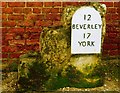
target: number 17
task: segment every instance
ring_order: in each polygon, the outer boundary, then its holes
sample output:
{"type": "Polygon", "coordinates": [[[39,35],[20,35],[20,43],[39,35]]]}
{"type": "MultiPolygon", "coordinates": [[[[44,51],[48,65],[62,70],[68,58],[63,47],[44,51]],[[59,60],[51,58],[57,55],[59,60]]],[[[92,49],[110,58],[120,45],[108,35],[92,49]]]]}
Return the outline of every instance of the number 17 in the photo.
{"type": "Polygon", "coordinates": [[[84,39],[87,38],[88,39],[91,35],[91,33],[84,33],[83,35],[84,39]]]}

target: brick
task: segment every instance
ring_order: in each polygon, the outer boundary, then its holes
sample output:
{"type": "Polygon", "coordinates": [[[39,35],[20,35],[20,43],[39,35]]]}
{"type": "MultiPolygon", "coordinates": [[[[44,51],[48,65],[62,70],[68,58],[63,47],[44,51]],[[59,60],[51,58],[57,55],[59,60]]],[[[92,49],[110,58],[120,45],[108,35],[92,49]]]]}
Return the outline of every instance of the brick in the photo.
{"type": "Polygon", "coordinates": [[[63,6],[70,6],[71,5],[76,6],[80,3],[76,2],[63,2],[63,6]]]}
{"type": "Polygon", "coordinates": [[[27,33],[28,32],[41,32],[42,30],[42,28],[41,27],[37,28],[35,28],[31,27],[30,29],[30,27],[25,29],[27,33]]]}
{"type": "Polygon", "coordinates": [[[114,3],[112,2],[100,2],[106,5],[108,7],[113,7],[114,3]]]}
{"type": "Polygon", "coordinates": [[[23,8],[16,7],[18,8],[15,7],[13,11],[15,12],[13,13],[23,13],[23,8]]]}
{"type": "Polygon", "coordinates": [[[24,28],[8,28],[8,32],[14,32],[23,33],[24,32],[24,28]]]}
{"type": "Polygon", "coordinates": [[[120,50],[118,50],[118,56],[120,56],[120,50]]]}
{"type": "Polygon", "coordinates": [[[107,25],[106,28],[107,32],[114,33],[119,33],[119,28],[116,26],[111,26],[107,25]]]}
{"type": "Polygon", "coordinates": [[[2,46],[2,51],[3,53],[7,52],[8,53],[9,52],[10,53],[19,51],[18,50],[16,46],[4,46],[3,48],[2,46]]]}
{"type": "Polygon", "coordinates": [[[26,15],[27,14],[32,13],[32,9],[30,8],[24,8],[23,11],[26,15]]]}
{"type": "Polygon", "coordinates": [[[29,38],[29,34],[31,33],[27,33],[27,32],[23,34],[23,39],[28,39],[29,38]]]}
{"type": "Polygon", "coordinates": [[[110,56],[115,56],[119,55],[118,50],[110,50],[109,53],[110,56]]]}
{"type": "Polygon", "coordinates": [[[103,44],[103,48],[104,50],[108,50],[109,45],[107,44],[103,44]]]}
{"type": "Polygon", "coordinates": [[[51,20],[48,20],[44,21],[36,21],[35,26],[52,26],[52,21],[51,20]]]}
{"type": "Polygon", "coordinates": [[[103,48],[107,50],[111,50],[118,49],[118,48],[117,44],[105,44],[104,43],[103,48]]]}
{"type": "Polygon", "coordinates": [[[83,6],[81,5],[86,5],[90,2],[78,2],[78,5],[83,6]]]}
{"type": "Polygon", "coordinates": [[[104,43],[106,44],[110,43],[110,38],[106,37],[105,36],[104,43]]]}
{"type": "MultiPolygon", "coordinates": [[[[36,51],[36,46],[38,46],[38,45],[39,44],[34,44],[32,45],[26,45],[26,50],[29,50],[27,51],[31,50],[36,51]]],[[[38,47],[37,51],[39,48],[40,47],[38,47]]]]}
{"type": "Polygon", "coordinates": [[[31,21],[29,20],[33,21],[31,20],[36,20],[37,19],[37,15],[33,14],[29,14],[27,15],[26,16],[26,20],[31,21]]]}
{"type": "Polygon", "coordinates": [[[45,18],[43,14],[35,16],[37,17],[37,20],[44,20],[45,18]]]}
{"type": "Polygon", "coordinates": [[[63,9],[61,8],[59,8],[59,12],[62,13],[63,13],[63,9]]]}
{"type": "Polygon", "coordinates": [[[2,54],[2,58],[8,58],[8,54],[2,54]]]}
{"type": "Polygon", "coordinates": [[[2,20],[7,20],[7,15],[6,14],[2,14],[2,20]]]}
{"type": "Polygon", "coordinates": [[[17,26],[24,27],[30,27],[34,26],[34,22],[31,20],[26,20],[24,21],[19,21],[17,24],[17,26]]]}
{"type": "Polygon", "coordinates": [[[2,13],[5,14],[3,13],[8,14],[12,14],[13,12],[13,8],[2,8],[2,13]]]}
{"type": "Polygon", "coordinates": [[[103,50],[102,53],[103,57],[108,56],[109,55],[109,51],[107,50],[103,50]]]}
{"type": "Polygon", "coordinates": [[[27,7],[42,7],[43,6],[43,2],[27,2],[27,7]]]}
{"type": "Polygon", "coordinates": [[[119,20],[119,15],[117,14],[112,14],[111,17],[112,20],[119,20]]]}
{"type": "Polygon", "coordinates": [[[28,40],[29,38],[29,40],[34,39],[39,39],[40,35],[40,33],[31,33],[29,36],[28,40]]]}
{"type": "Polygon", "coordinates": [[[120,3],[119,5],[120,2],[114,2],[114,7],[119,7],[120,3]]]}
{"type": "Polygon", "coordinates": [[[40,50],[39,44],[37,44],[34,46],[34,50],[39,52],[40,50]]]}
{"type": "Polygon", "coordinates": [[[120,50],[120,42],[118,45],[118,49],[120,50]]]}
{"type": "Polygon", "coordinates": [[[23,52],[27,51],[25,49],[25,45],[16,44],[17,51],[25,51],[23,52]]]}
{"type": "Polygon", "coordinates": [[[42,13],[60,13],[60,12],[59,8],[42,8],[42,13]]]}
{"type": "Polygon", "coordinates": [[[1,28],[0,31],[2,30],[2,33],[6,33],[8,31],[7,28],[1,28]]]}
{"type": "Polygon", "coordinates": [[[109,38],[113,38],[117,37],[117,33],[109,33],[108,36],[109,34],[109,38]]]}
{"type": "Polygon", "coordinates": [[[7,60],[3,58],[2,61],[3,65],[5,63],[8,63],[8,60],[7,60]]]}
{"type": "MultiPolygon", "coordinates": [[[[120,14],[120,7],[118,8],[117,9],[117,13],[120,14]]],[[[119,14],[119,16],[120,16],[120,15],[119,14]]]]}
{"type": "Polygon", "coordinates": [[[11,53],[19,51],[17,50],[19,49],[15,46],[10,46],[9,52],[11,53]]]}
{"type": "Polygon", "coordinates": [[[59,13],[59,8],[52,8],[51,11],[51,13],[59,13]]]}
{"type": "Polygon", "coordinates": [[[8,40],[2,40],[2,45],[7,45],[5,46],[9,45],[8,40]]]}
{"type": "Polygon", "coordinates": [[[120,40],[120,38],[112,38],[114,39],[110,39],[110,43],[113,44],[119,44],[120,40]]]}
{"type": "Polygon", "coordinates": [[[25,50],[30,51],[28,50],[33,50],[33,49],[32,45],[25,45],[25,50]]]}
{"type": "Polygon", "coordinates": [[[0,14],[0,20],[2,20],[2,14],[0,14]]]}
{"type": "Polygon", "coordinates": [[[53,6],[61,6],[63,4],[60,2],[55,2],[54,1],[53,6]]]}
{"type": "Polygon", "coordinates": [[[117,12],[117,8],[111,7],[109,8],[107,8],[107,13],[116,13],[117,12]]]}
{"type": "Polygon", "coordinates": [[[37,14],[33,14],[31,15],[27,15],[27,19],[26,20],[36,21],[37,20],[44,20],[44,15],[43,14],[39,14],[35,15],[37,14]]]}
{"type": "Polygon", "coordinates": [[[10,58],[19,58],[21,54],[22,53],[13,53],[15,54],[10,54],[10,58]]]}
{"type": "Polygon", "coordinates": [[[26,40],[26,44],[29,45],[39,44],[39,39],[33,39],[29,40],[30,39],[26,40]]]}
{"type": "Polygon", "coordinates": [[[2,2],[2,7],[7,7],[7,2],[2,2]]]}
{"type": "Polygon", "coordinates": [[[118,27],[119,27],[119,21],[115,20],[117,21],[113,20],[106,20],[106,25],[109,26],[107,25],[115,27],[113,26],[118,27]]]}
{"type": "Polygon", "coordinates": [[[7,33],[5,36],[5,40],[9,40],[13,39],[14,35],[13,33],[7,33]]]}
{"type": "Polygon", "coordinates": [[[41,13],[42,11],[42,9],[40,8],[33,8],[33,13],[41,13]]]}
{"type": "Polygon", "coordinates": [[[24,15],[9,15],[8,18],[10,20],[24,20],[24,15]]]}
{"type": "Polygon", "coordinates": [[[14,21],[3,21],[2,24],[3,27],[12,27],[16,26],[16,22],[14,21]]]}
{"type": "Polygon", "coordinates": [[[11,47],[9,46],[2,46],[2,52],[4,53],[5,52],[9,52],[11,47]]]}
{"type": "Polygon", "coordinates": [[[25,40],[11,40],[9,41],[9,45],[12,45],[10,46],[18,44],[25,45],[25,40]]]}
{"type": "Polygon", "coordinates": [[[42,13],[50,13],[51,12],[51,8],[42,8],[42,13]]]}
{"type": "Polygon", "coordinates": [[[50,13],[52,14],[47,14],[46,17],[47,20],[53,20],[60,21],[61,19],[61,15],[56,13],[50,13]]]}
{"type": "Polygon", "coordinates": [[[62,23],[59,21],[53,21],[53,26],[62,26],[62,23]]]}
{"type": "Polygon", "coordinates": [[[50,7],[54,6],[54,2],[44,2],[44,6],[46,7],[50,7]]]}
{"type": "Polygon", "coordinates": [[[20,40],[24,39],[22,35],[20,34],[16,34],[14,38],[16,40],[20,40]]]}
{"type": "Polygon", "coordinates": [[[8,6],[11,7],[25,7],[25,2],[8,2],[8,6]]]}
{"type": "Polygon", "coordinates": [[[111,19],[111,14],[106,14],[105,18],[106,18],[107,21],[110,21],[111,19]]]}

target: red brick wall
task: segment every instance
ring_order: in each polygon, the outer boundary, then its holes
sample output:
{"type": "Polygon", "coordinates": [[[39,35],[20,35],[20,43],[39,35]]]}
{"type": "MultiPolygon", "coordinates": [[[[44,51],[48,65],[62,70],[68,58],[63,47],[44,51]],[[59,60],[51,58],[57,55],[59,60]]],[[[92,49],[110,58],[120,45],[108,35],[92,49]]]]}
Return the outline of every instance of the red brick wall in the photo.
{"type": "MultiPolygon", "coordinates": [[[[80,3],[74,2],[2,2],[2,52],[3,62],[11,62],[22,54],[26,53],[27,51],[32,50],[39,51],[39,37],[43,27],[53,26],[57,26],[61,25],[61,21],[60,23],[63,7],[70,5],[79,6],[79,5],[83,5],[87,2],[78,2],[80,3]]],[[[120,7],[120,3],[116,2],[103,2],[101,3],[105,3],[107,7],[106,22],[107,23],[105,41],[103,47],[103,56],[109,57],[116,56],[114,57],[119,56],[120,52],[120,25],[119,27],[120,19],[120,15],[119,17],[120,10],[119,5],[120,7]]]]}

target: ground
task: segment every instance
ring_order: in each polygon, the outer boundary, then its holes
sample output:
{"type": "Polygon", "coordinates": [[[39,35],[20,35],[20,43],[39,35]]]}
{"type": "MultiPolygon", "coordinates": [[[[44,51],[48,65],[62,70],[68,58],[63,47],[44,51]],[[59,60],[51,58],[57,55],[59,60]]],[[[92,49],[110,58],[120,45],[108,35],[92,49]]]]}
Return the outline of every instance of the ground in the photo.
{"type": "MultiPolygon", "coordinates": [[[[80,91],[84,92],[85,91],[89,91],[90,93],[94,93],[93,92],[90,91],[96,91],[98,92],[94,92],[97,93],[101,91],[109,93],[113,92],[111,93],[120,93],[119,82],[119,70],[118,72],[119,68],[120,68],[118,63],[120,59],[112,58],[114,59],[110,58],[112,59],[103,59],[103,60],[105,64],[104,63],[105,69],[105,78],[104,85],[100,87],[92,88],[75,88],[71,87],[73,88],[67,87],[58,89],[57,91],[80,91]]],[[[13,71],[8,72],[10,71],[6,72],[8,71],[3,71],[2,76],[2,87],[1,85],[2,91],[4,93],[4,92],[6,93],[6,91],[10,91],[15,92],[18,88],[19,87],[17,83],[18,79],[18,73],[16,71],[12,72],[13,71]]]]}

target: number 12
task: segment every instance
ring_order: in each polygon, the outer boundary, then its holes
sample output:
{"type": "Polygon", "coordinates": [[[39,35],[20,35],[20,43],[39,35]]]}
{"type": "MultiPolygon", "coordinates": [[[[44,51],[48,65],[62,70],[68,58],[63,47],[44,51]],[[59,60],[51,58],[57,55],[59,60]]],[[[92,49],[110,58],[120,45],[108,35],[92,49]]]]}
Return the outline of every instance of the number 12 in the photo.
{"type": "Polygon", "coordinates": [[[91,15],[89,13],[88,15],[84,15],[84,20],[90,21],[91,19],[91,15]]]}

